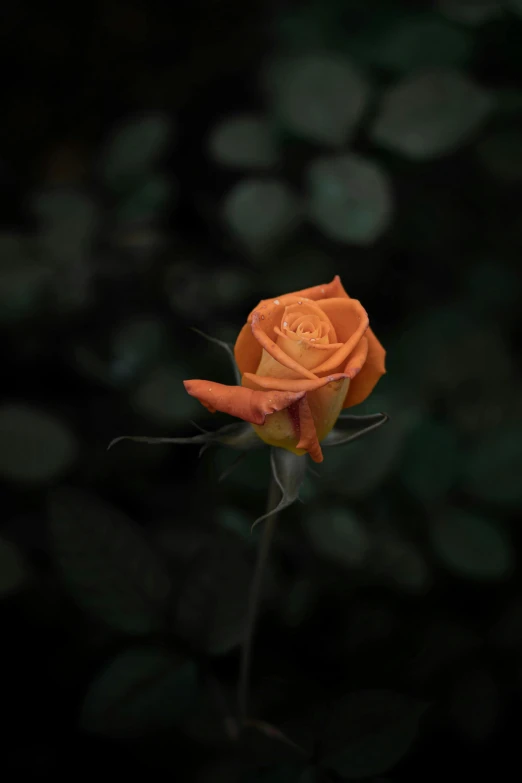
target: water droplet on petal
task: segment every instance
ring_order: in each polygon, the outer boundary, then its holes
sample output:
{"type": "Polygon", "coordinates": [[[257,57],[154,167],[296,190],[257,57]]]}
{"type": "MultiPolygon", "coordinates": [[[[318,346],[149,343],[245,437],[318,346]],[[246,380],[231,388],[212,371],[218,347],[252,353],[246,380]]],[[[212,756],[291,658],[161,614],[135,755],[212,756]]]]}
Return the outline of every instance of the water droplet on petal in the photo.
{"type": "Polygon", "coordinates": [[[283,322],[283,326],[284,328],[288,327],[288,322],[284,321],[286,322],[283,322]]]}
{"type": "Polygon", "coordinates": [[[266,317],[263,315],[261,315],[261,319],[264,319],[266,317]]]}
{"type": "Polygon", "coordinates": [[[274,304],[277,305],[281,304],[280,303],[280,301],[281,300],[278,299],[274,300],[274,304]]]}

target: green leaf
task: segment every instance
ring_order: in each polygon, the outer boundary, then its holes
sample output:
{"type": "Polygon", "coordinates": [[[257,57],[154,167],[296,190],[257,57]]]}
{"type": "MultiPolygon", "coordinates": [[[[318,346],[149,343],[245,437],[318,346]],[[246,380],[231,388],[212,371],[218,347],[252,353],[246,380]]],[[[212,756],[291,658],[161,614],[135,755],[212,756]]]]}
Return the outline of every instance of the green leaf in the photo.
{"type": "Polygon", "coordinates": [[[338,156],[321,157],[311,162],[307,172],[310,217],[328,238],[337,241],[365,245],[373,243],[387,228],[391,219],[392,197],[390,185],[386,176],[376,164],[357,155],[347,154],[338,156]]]}
{"type": "Polygon", "coordinates": [[[220,340],[214,337],[207,335],[195,327],[191,327],[195,332],[205,339],[217,345],[226,351],[232,364],[235,378],[237,385],[241,385],[241,374],[235,360],[234,351],[234,347],[229,343],[220,340]]]}
{"type": "Polygon", "coordinates": [[[209,150],[211,155],[218,163],[231,168],[261,169],[273,167],[277,162],[278,156],[273,131],[268,121],[262,115],[246,114],[240,114],[226,118],[213,129],[209,139],[209,150]]]}
{"type": "Polygon", "coordinates": [[[522,16],[522,0],[507,0],[508,7],[515,13],[522,16]]]}
{"type": "Polygon", "coordinates": [[[487,740],[496,728],[500,714],[502,703],[502,699],[497,686],[490,673],[482,668],[473,668],[472,670],[463,672],[456,684],[452,695],[449,710],[450,719],[458,731],[467,739],[478,743],[487,740]]]}
{"type": "Polygon", "coordinates": [[[50,527],[54,553],[65,583],[78,605],[114,628],[129,634],[145,634],[164,628],[166,610],[170,593],[170,580],[163,564],[137,526],[123,513],[91,494],[76,489],[62,488],[51,493],[49,505],[50,527]]]}
{"type": "Polygon", "coordinates": [[[394,767],[407,753],[416,739],[420,718],[427,708],[426,704],[392,691],[367,690],[350,694],[332,703],[320,735],[321,764],[345,778],[359,779],[381,774],[394,767]]]}
{"type": "Polygon", "coordinates": [[[384,413],[377,413],[366,415],[341,414],[338,419],[335,427],[321,443],[323,448],[332,446],[343,445],[359,438],[373,431],[389,421],[388,415],[384,413]]]}
{"type": "MultiPolygon", "coordinates": [[[[502,4],[502,0],[438,0],[438,5],[440,12],[455,21],[471,25],[479,25],[503,13],[502,4]]],[[[517,2],[517,0],[511,0],[511,2],[517,2]]]]}
{"type": "Polygon", "coordinates": [[[370,539],[363,521],[354,513],[343,507],[327,507],[323,510],[317,510],[304,516],[305,528],[316,550],[325,557],[346,567],[354,568],[363,564],[370,550],[370,539]]]}
{"type": "Polygon", "coordinates": [[[197,649],[214,656],[227,653],[240,643],[243,636],[251,574],[251,564],[243,544],[233,536],[217,535],[214,540],[197,551],[187,568],[183,582],[179,590],[173,613],[173,619],[177,633],[197,649]]]}
{"type": "Polygon", "coordinates": [[[40,233],[40,242],[45,253],[46,260],[60,267],[74,267],[81,263],[97,232],[100,220],[99,209],[89,195],[81,191],[64,187],[43,190],[35,195],[32,200],[32,209],[37,219],[40,233]]]}
{"type": "Polygon", "coordinates": [[[40,301],[48,286],[53,271],[32,255],[30,243],[25,239],[14,234],[2,233],[0,237],[0,322],[9,323],[22,319],[37,309],[40,301]]]}
{"type": "Polygon", "coordinates": [[[145,179],[129,192],[123,201],[119,203],[116,212],[116,218],[121,223],[141,222],[156,219],[163,214],[171,202],[174,192],[174,184],[161,174],[156,174],[145,179]]]}
{"type": "Polygon", "coordinates": [[[103,158],[103,176],[105,181],[110,187],[120,191],[124,191],[138,180],[146,178],[151,172],[154,165],[164,153],[170,140],[172,133],[171,123],[166,116],[150,114],[129,120],[117,129],[108,143],[103,158]]]}
{"type": "Polygon", "coordinates": [[[15,545],[7,540],[0,538],[0,599],[23,588],[29,576],[29,573],[24,559],[21,553],[15,545]]]}
{"type": "Polygon", "coordinates": [[[90,685],[81,709],[80,726],[85,731],[114,738],[133,738],[170,729],[176,726],[193,703],[197,694],[196,670],[194,664],[162,649],[149,648],[145,649],[128,649],[116,657],[98,675],[90,685]]]}
{"type": "Polygon", "coordinates": [[[307,455],[299,456],[285,449],[276,447],[271,447],[271,466],[272,474],[281,492],[282,496],[277,506],[272,510],[261,516],[254,522],[253,527],[274,513],[278,513],[293,504],[299,498],[299,491],[304,481],[308,464],[307,455]]]}
{"type": "Polygon", "coordinates": [[[376,24],[376,28],[361,39],[359,35],[354,42],[358,48],[364,48],[364,59],[372,65],[398,72],[407,72],[418,68],[438,66],[461,66],[468,60],[472,53],[474,41],[470,32],[452,24],[435,13],[428,12],[416,14],[409,10],[400,18],[385,24],[376,24]]]}
{"type": "Polygon", "coordinates": [[[514,568],[515,560],[513,548],[505,530],[490,519],[454,508],[449,510],[442,516],[432,522],[430,532],[432,544],[436,553],[447,568],[458,576],[470,579],[492,581],[501,580],[509,576],[514,568]]]}
{"type": "Polygon", "coordinates": [[[21,404],[11,404],[0,407],[0,475],[10,480],[26,483],[44,484],[65,474],[76,460],[78,447],[75,437],[63,423],[46,412],[21,404]]]}
{"type": "Polygon", "coordinates": [[[522,500],[522,429],[519,425],[512,427],[499,429],[478,442],[469,457],[464,476],[463,485],[468,492],[480,500],[514,508],[518,508],[522,500]]]}
{"type": "Polygon", "coordinates": [[[458,440],[454,432],[448,427],[435,421],[426,420],[413,430],[407,438],[400,471],[401,481],[411,495],[428,506],[444,498],[456,482],[462,469],[463,460],[458,440]]]}
{"type": "Polygon", "coordinates": [[[330,54],[309,54],[300,56],[282,58],[270,64],[264,80],[274,114],[288,130],[310,141],[335,147],[344,144],[353,132],[361,118],[369,98],[369,87],[356,69],[346,59],[330,54]]]}
{"type": "Polygon", "coordinates": [[[375,143],[414,160],[435,158],[449,153],[468,141],[485,120],[493,105],[492,99],[487,91],[456,70],[427,68],[412,73],[390,88],[383,98],[380,109],[371,131],[372,138],[375,143]]]}
{"type": "Polygon", "coordinates": [[[514,128],[506,128],[495,131],[478,144],[476,150],[478,158],[487,171],[494,177],[506,182],[518,182],[522,180],[522,140],[519,132],[514,128]]]}
{"type": "Polygon", "coordinates": [[[252,178],[239,181],[226,196],[223,205],[223,214],[225,222],[233,233],[253,252],[263,252],[282,241],[294,230],[301,220],[301,211],[297,199],[287,185],[275,179],[256,179],[252,178]]]}

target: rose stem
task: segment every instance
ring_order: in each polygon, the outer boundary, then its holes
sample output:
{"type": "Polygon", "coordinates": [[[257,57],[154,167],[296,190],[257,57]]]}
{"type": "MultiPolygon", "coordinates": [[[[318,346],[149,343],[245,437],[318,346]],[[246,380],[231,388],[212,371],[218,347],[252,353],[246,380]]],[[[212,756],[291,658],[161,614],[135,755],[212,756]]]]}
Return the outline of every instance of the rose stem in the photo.
{"type": "MultiPolygon", "coordinates": [[[[277,514],[273,513],[264,521],[263,532],[258,553],[255,569],[250,588],[245,628],[245,634],[241,650],[240,669],[238,692],[239,719],[242,724],[246,722],[248,714],[249,690],[252,645],[261,594],[263,577],[277,520],[277,514]]],[[[281,494],[280,489],[272,474],[270,482],[267,505],[267,514],[278,505],[281,494]]]]}

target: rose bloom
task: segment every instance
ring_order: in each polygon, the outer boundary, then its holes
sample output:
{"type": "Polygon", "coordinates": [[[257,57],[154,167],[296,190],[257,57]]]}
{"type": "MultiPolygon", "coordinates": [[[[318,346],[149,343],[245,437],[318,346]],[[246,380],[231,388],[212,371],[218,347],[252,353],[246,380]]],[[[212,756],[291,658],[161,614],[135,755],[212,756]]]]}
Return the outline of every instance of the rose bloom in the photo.
{"type": "Polygon", "coordinates": [[[285,448],[299,455],[308,453],[316,463],[323,459],[320,443],[332,429],[342,409],[357,405],[367,398],[385,371],[385,350],[369,327],[368,315],[360,302],[349,297],[337,275],[330,283],[261,301],[249,316],[237,339],[234,350],[235,359],[242,376],[242,386],[229,386],[205,380],[189,380],[184,382],[186,390],[212,412],[221,411],[251,423],[261,439],[269,445],[285,448]]]}

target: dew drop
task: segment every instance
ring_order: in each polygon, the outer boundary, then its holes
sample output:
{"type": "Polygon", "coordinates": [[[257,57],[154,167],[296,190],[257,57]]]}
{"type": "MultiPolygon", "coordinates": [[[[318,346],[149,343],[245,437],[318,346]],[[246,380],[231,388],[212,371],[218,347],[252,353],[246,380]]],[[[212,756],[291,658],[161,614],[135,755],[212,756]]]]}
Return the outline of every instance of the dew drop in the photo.
{"type": "Polygon", "coordinates": [[[288,322],[284,321],[286,322],[283,322],[283,326],[284,328],[288,327],[288,322]]]}
{"type": "Polygon", "coordinates": [[[296,304],[301,305],[302,303],[302,301],[298,301],[298,303],[296,304]]]}
{"type": "Polygon", "coordinates": [[[325,293],[325,288],[321,288],[321,293],[325,294],[323,293],[325,293]]]}
{"type": "Polygon", "coordinates": [[[263,315],[261,315],[261,319],[264,320],[265,316],[263,315]]]}
{"type": "Polygon", "coordinates": [[[277,305],[281,304],[280,303],[280,301],[281,300],[278,299],[274,300],[274,304],[277,305]]]}

